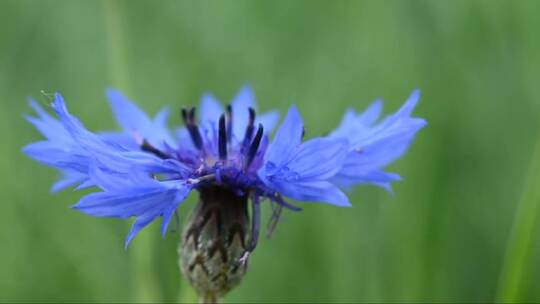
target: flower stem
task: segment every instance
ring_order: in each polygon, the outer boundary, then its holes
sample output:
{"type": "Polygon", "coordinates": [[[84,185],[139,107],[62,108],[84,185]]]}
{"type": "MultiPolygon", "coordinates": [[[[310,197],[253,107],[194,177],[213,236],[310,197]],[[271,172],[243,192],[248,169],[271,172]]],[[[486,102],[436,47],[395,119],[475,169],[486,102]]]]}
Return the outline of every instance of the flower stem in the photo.
{"type": "MultiPolygon", "coordinates": [[[[129,91],[128,69],[125,52],[125,39],[123,31],[121,9],[117,1],[107,0],[103,0],[103,4],[105,23],[105,29],[107,36],[107,52],[110,84],[125,91],[129,91]]],[[[152,261],[152,241],[151,234],[154,229],[151,229],[145,233],[140,233],[137,239],[130,248],[132,256],[132,267],[134,275],[133,299],[139,302],[158,301],[162,299],[162,295],[156,279],[152,261]]]]}
{"type": "Polygon", "coordinates": [[[219,299],[214,295],[210,295],[212,296],[201,296],[199,299],[199,303],[204,304],[215,304],[219,303],[219,299]]]}
{"type": "Polygon", "coordinates": [[[530,162],[528,175],[516,213],[500,276],[497,297],[497,302],[518,302],[523,301],[524,279],[527,274],[528,265],[533,241],[533,232],[536,230],[540,208],[540,187],[538,187],[540,180],[540,137],[536,144],[532,158],[530,162]]]}

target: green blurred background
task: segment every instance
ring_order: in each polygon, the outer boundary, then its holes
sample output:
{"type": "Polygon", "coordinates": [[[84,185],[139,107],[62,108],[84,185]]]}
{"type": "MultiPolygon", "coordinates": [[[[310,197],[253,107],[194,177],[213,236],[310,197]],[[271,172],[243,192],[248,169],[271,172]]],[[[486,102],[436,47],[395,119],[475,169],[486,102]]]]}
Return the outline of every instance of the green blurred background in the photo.
{"type": "MultiPolygon", "coordinates": [[[[201,93],[210,90],[223,101],[229,101],[243,83],[253,84],[261,109],[278,108],[284,112],[291,103],[297,104],[306,121],[308,137],[324,134],[337,125],[346,107],[364,108],[375,98],[384,97],[386,112],[396,110],[415,87],[423,91],[416,113],[429,121],[429,126],[420,132],[407,155],[389,168],[405,178],[394,187],[394,197],[375,187],[358,187],[350,194],[354,208],[342,209],[320,204],[306,204],[302,213],[286,213],[272,240],[263,239],[251,260],[250,270],[242,285],[229,294],[225,301],[328,302],[540,301],[540,240],[537,222],[540,180],[540,152],[534,149],[540,134],[540,1],[225,1],[205,2],[155,1],[0,1],[0,198],[0,301],[194,301],[194,294],[179,274],[176,259],[177,232],[161,239],[156,224],[141,233],[126,252],[122,245],[130,224],[123,220],[90,218],[67,208],[82,195],[68,191],[52,195],[48,189],[57,176],[55,171],[34,162],[20,152],[22,146],[41,137],[21,116],[29,111],[26,101],[30,95],[45,103],[42,92],[62,91],[70,108],[93,131],[116,127],[103,93],[107,86],[119,87],[152,115],[165,103],[175,108],[197,104],[201,93]]],[[[196,199],[193,195],[180,211],[183,218],[189,213],[196,199]]],[[[171,124],[181,122],[174,115],[171,124]]]]}

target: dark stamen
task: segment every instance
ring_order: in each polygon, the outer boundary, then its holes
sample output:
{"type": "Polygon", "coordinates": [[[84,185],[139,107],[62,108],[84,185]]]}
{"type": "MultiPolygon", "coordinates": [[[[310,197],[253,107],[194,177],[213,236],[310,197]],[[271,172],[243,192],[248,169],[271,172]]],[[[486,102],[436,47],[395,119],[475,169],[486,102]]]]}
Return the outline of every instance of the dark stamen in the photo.
{"type": "Polygon", "coordinates": [[[188,125],[188,114],[186,109],[184,108],[181,109],[181,114],[184,124],[188,125]]]}
{"type": "Polygon", "coordinates": [[[239,257],[238,264],[241,265],[246,265],[248,261],[250,254],[254,251],[257,246],[260,228],[260,203],[258,197],[254,196],[252,199],[252,212],[251,231],[251,235],[245,250],[240,258],[239,257]]]}
{"type": "Polygon", "coordinates": [[[254,198],[253,200],[252,198],[252,227],[251,236],[246,249],[251,252],[256,248],[258,241],[259,234],[260,228],[260,204],[259,200],[254,198]]]}
{"type": "Polygon", "coordinates": [[[292,211],[297,212],[301,211],[302,209],[302,208],[295,206],[291,204],[286,201],[279,195],[275,195],[274,197],[270,197],[270,199],[281,206],[286,208],[292,211]]]}
{"type": "Polygon", "coordinates": [[[201,150],[203,146],[202,139],[197,126],[193,125],[194,126],[188,127],[188,130],[192,139],[193,142],[197,149],[201,150]]]}
{"type": "Polygon", "coordinates": [[[232,136],[233,118],[233,110],[231,105],[230,104],[226,106],[227,122],[227,141],[230,142],[231,142],[232,136]]]}
{"type": "Polygon", "coordinates": [[[189,112],[189,117],[190,123],[195,124],[195,120],[196,108],[194,107],[193,106],[189,112]]]}
{"type": "Polygon", "coordinates": [[[174,215],[175,221],[175,225],[174,230],[171,231],[174,233],[179,232],[180,230],[180,218],[178,212],[178,210],[175,210],[174,215]]]}
{"type": "Polygon", "coordinates": [[[143,151],[151,153],[157,156],[162,159],[167,159],[171,157],[164,152],[151,145],[147,140],[143,140],[141,147],[141,148],[143,151]]]}
{"type": "Polygon", "coordinates": [[[249,151],[247,152],[244,165],[245,165],[245,168],[248,168],[256,155],[263,135],[264,130],[262,124],[259,124],[259,126],[256,134],[249,148],[249,151]]]}
{"type": "Polygon", "coordinates": [[[224,114],[220,116],[219,123],[219,135],[218,140],[219,156],[221,160],[226,160],[227,156],[227,134],[225,116],[224,114]]]}
{"type": "Polygon", "coordinates": [[[242,145],[242,150],[246,150],[251,142],[254,130],[254,125],[256,114],[253,108],[249,107],[249,119],[242,145]]]}
{"type": "Polygon", "coordinates": [[[280,219],[282,212],[283,208],[286,208],[292,211],[297,212],[302,210],[302,209],[287,202],[279,195],[275,195],[272,197],[270,197],[272,203],[272,215],[268,223],[267,228],[267,237],[270,238],[275,230],[280,219]]]}
{"type": "Polygon", "coordinates": [[[275,205],[272,204],[272,214],[267,226],[267,230],[266,234],[269,239],[271,238],[280,219],[283,208],[283,206],[276,203],[274,203],[275,205]]]}
{"type": "Polygon", "coordinates": [[[184,108],[181,111],[181,115],[185,125],[196,148],[200,150],[202,149],[203,145],[203,143],[201,135],[197,126],[195,122],[195,108],[193,108],[189,111],[184,108]]]}
{"type": "Polygon", "coordinates": [[[256,114],[255,110],[251,107],[248,108],[249,114],[249,124],[253,125],[255,121],[256,115],[256,114]]]}

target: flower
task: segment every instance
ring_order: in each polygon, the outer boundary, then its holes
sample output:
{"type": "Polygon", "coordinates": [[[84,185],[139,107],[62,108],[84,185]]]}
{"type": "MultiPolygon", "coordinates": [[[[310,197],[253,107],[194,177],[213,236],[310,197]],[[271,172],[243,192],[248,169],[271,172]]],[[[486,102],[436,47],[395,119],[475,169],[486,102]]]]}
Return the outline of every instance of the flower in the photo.
{"type": "Polygon", "coordinates": [[[185,126],[172,131],[167,126],[169,108],[162,109],[154,118],[148,116],[132,102],[116,90],[109,89],[106,94],[122,132],[93,133],[69,112],[62,96],[57,92],[51,106],[57,117],[52,116],[34,101],[29,103],[38,116],[25,116],[46,139],[23,147],[24,152],[36,160],[61,171],[62,177],[52,188],[54,192],[73,185],[78,189],[93,187],[98,191],[84,196],[73,208],[88,215],[102,217],[136,218],[126,240],[126,247],[138,232],[158,217],[162,217],[161,232],[165,236],[169,224],[178,207],[193,190],[203,193],[207,189],[226,189],[235,196],[252,203],[251,237],[240,259],[244,260],[256,246],[259,228],[259,206],[262,201],[269,201],[277,208],[271,220],[276,222],[283,207],[297,212],[301,209],[288,202],[287,198],[301,201],[326,203],[342,207],[351,205],[343,190],[357,184],[373,184],[389,190],[392,182],[400,179],[399,174],[384,172],[385,166],[402,156],[419,130],[426,125],[426,120],[410,116],[419,99],[419,92],[415,91],[398,111],[378,121],[382,108],[381,101],[374,102],[365,112],[358,114],[352,109],[347,111],[339,127],[328,135],[303,141],[304,123],[296,107],[291,107],[272,140],[269,134],[278,121],[278,113],[274,111],[256,116],[256,105],[252,90],[247,86],[242,88],[230,104],[224,108],[211,94],[202,96],[200,117],[197,121],[195,108],[180,111],[185,126]]]}

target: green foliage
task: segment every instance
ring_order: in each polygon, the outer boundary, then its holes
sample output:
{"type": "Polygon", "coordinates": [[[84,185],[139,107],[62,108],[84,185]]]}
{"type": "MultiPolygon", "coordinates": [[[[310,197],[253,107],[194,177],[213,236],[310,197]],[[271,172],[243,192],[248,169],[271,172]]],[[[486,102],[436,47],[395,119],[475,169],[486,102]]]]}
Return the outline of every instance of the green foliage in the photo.
{"type": "MultiPolygon", "coordinates": [[[[374,188],[362,187],[352,190],[353,209],[344,209],[309,203],[301,214],[286,212],[272,240],[261,240],[244,281],[225,301],[320,301],[494,301],[498,295],[504,300],[539,301],[540,253],[537,219],[539,174],[533,151],[539,134],[540,80],[540,1],[269,1],[116,1],[0,1],[0,173],[0,301],[192,301],[195,295],[180,277],[176,255],[178,232],[161,239],[156,224],[141,233],[126,252],[122,243],[130,225],[122,220],[90,218],[67,208],[81,196],[69,191],[54,195],[47,192],[57,175],[23,155],[20,147],[40,138],[21,115],[29,110],[25,101],[30,95],[45,103],[49,101],[40,92],[62,91],[71,109],[92,131],[115,128],[103,91],[109,84],[122,89],[151,114],[166,103],[177,109],[184,105],[196,105],[202,92],[210,89],[222,100],[228,100],[246,80],[254,86],[261,108],[286,110],[291,103],[297,104],[307,124],[307,136],[324,134],[337,125],[346,107],[361,109],[378,96],[385,99],[386,111],[394,111],[417,86],[423,94],[416,113],[429,121],[406,156],[390,168],[405,178],[395,186],[395,196],[374,188]]],[[[196,198],[192,197],[179,211],[184,221],[196,198]]]]}

